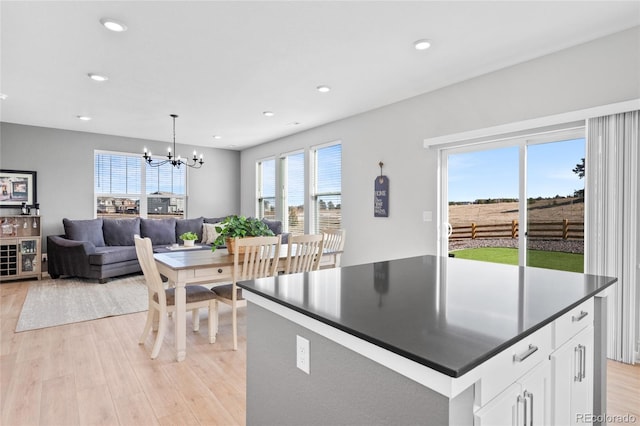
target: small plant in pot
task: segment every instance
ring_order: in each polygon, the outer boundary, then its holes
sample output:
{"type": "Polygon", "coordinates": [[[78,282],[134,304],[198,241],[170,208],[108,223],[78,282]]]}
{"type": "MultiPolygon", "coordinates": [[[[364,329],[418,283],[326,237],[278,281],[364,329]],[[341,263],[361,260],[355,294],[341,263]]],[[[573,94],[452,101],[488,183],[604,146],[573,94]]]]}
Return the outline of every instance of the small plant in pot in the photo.
{"type": "Polygon", "coordinates": [[[179,238],[184,241],[183,242],[185,247],[189,247],[194,246],[195,241],[198,239],[198,235],[196,233],[190,232],[186,232],[179,236],[179,238]]]}
{"type": "Polygon", "coordinates": [[[243,238],[247,237],[270,236],[274,236],[274,234],[269,228],[265,222],[257,218],[248,218],[244,216],[233,215],[226,218],[215,227],[218,236],[212,246],[212,251],[221,246],[226,245],[227,249],[230,254],[234,254],[234,240],[236,237],[243,238]]]}

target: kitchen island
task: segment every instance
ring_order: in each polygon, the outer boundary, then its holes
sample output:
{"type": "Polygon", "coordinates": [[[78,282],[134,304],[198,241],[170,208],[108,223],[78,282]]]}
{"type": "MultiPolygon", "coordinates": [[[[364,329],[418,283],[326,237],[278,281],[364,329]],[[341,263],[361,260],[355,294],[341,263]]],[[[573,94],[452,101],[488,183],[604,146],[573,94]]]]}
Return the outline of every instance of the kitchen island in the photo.
{"type": "Polygon", "coordinates": [[[510,424],[555,424],[576,423],[576,414],[602,414],[605,407],[605,340],[606,288],[616,282],[615,278],[431,256],[417,257],[240,282],[249,303],[247,317],[247,424],[510,424]]]}

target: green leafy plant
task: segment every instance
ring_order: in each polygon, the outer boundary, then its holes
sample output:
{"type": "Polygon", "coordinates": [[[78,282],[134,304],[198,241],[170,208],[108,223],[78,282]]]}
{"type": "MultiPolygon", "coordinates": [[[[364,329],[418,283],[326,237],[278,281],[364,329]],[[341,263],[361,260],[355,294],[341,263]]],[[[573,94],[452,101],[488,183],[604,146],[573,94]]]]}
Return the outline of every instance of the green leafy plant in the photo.
{"type": "Polygon", "coordinates": [[[181,235],[178,237],[182,240],[196,240],[198,239],[198,235],[196,233],[190,232],[186,232],[181,235]]]}
{"type": "Polygon", "coordinates": [[[233,215],[226,218],[215,227],[218,236],[212,246],[212,252],[219,246],[224,246],[227,238],[233,238],[237,237],[241,238],[246,237],[269,236],[273,236],[274,234],[262,220],[255,218],[248,218],[244,216],[233,215]]]}

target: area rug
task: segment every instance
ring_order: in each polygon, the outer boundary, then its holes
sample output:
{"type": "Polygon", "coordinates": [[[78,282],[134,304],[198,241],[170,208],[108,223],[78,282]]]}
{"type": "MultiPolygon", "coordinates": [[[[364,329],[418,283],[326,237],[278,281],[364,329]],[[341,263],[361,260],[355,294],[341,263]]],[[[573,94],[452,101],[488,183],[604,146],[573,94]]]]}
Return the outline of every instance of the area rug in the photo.
{"type": "Polygon", "coordinates": [[[26,298],[16,326],[16,332],[38,329],[120,315],[148,310],[148,295],[143,275],[136,275],[111,280],[103,285],[87,280],[73,278],[49,279],[30,283],[26,298]]]}

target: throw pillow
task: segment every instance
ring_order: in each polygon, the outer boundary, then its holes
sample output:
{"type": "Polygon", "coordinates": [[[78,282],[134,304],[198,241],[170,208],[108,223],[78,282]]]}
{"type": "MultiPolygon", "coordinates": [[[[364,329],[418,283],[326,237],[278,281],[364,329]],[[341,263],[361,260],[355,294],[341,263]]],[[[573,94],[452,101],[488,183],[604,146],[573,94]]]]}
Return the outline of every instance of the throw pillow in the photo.
{"type": "Polygon", "coordinates": [[[134,237],[135,234],[140,234],[140,219],[136,217],[132,219],[129,218],[125,219],[104,219],[103,227],[106,245],[111,246],[135,246],[134,237]]]}
{"type": "Polygon", "coordinates": [[[176,225],[176,219],[172,218],[166,219],[141,219],[140,232],[141,230],[141,237],[149,237],[151,240],[153,245],[159,245],[172,244],[177,242],[175,233],[176,225]]]}
{"type": "Polygon", "coordinates": [[[262,219],[262,220],[276,236],[282,233],[282,222],[278,220],[272,220],[265,218],[262,219]]]}
{"type": "Polygon", "coordinates": [[[190,219],[177,219],[175,228],[176,240],[178,242],[180,235],[181,235],[187,232],[191,232],[196,233],[198,237],[197,241],[203,241],[203,232],[202,234],[203,226],[203,216],[198,218],[190,219]]]}
{"type": "Polygon", "coordinates": [[[216,217],[208,218],[204,218],[204,223],[216,224],[223,221],[227,216],[224,216],[220,217],[216,217]]]}
{"type": "Polygon", "coordinates": [[[219,234],[214,227],[222,225],[219,223],[203,223],[203,236],[202,243],[207,244],[213,244],[219,234]]]}
{"type": "Polygon", "coordinates": [[[105,243],[103,235],[103,219],[101,218],[86,220],[74,220],[63,218],[63,224],[66,237],[71,240],[78,241],[89,241],[97,247],[101,247],[105,246],[105,243]]]}

